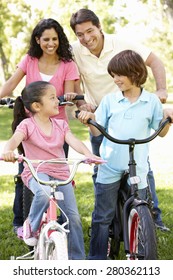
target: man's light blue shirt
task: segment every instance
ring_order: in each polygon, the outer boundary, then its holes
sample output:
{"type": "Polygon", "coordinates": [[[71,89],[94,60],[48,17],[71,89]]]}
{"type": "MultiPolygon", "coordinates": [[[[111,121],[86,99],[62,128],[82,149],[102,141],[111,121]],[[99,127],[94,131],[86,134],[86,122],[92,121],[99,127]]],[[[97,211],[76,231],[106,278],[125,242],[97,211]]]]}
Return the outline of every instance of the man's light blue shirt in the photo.
{"type": "MultiPolygon", "coordinates": [[[[109,134],[117,139],[126,140],[130,138],[141,139],[147,138],[151,133],[151,129],[157,129],[163,117],[163,112],[162,105],[158,97],[154,94],[152,94],[143,89],[141,94],[137,100],[133,104],[126,98],[125,98],[121,91],[109,94],[104,97],[95,113],[97,122],[104,127],[109,134]]],[[[97,178],[97,182],[107,184],[115,182],[121,179],[123,172],[128,169],[129,155],[129,145],[116,144],[112,142],[104,137],[100,149],[100,155],[103,159],[108,160],[106,164],[99,165],[97,178]]],[[[147,182],[148,164],[147,160],[149,152],[149,144],[139,144],[135,146],[134,157],[137,164],[137,175],[141,178],[141,183],[138,184],[140,189],[147,187],[147,182]]]]}

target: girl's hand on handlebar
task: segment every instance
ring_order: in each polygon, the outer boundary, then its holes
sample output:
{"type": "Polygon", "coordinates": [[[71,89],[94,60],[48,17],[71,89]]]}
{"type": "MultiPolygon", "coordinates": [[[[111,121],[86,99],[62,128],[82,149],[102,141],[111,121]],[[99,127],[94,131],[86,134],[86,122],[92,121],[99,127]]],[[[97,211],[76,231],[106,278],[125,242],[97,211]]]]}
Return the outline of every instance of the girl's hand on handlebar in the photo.
{"type": "Polygon", "coordinates": [[[100,157],[93,154],[91,154],[91,156],[86,158],[85,161],[85,163],[87,163],[91,165],[93,163],[99,165],[97,164],[102,164],[108,162],[104,160],[100,157]]]}
{"type": "Polygon", "coordinates": [[[79,115],[78,113],[78,118],[80,122],[87,125],[88,118],[89,119],[91,119],[95,121],[95,117],[94,113],[89,112],[85,111],[80,111],[79,115]]]}
{"type": "Polygon", "coordinates": [[[2,155],[3,160],[7,162],[13,162],[14,163],[17,159],[17,157],[13,151],[7,151],[9,152],[4,152],[2,155]]]}

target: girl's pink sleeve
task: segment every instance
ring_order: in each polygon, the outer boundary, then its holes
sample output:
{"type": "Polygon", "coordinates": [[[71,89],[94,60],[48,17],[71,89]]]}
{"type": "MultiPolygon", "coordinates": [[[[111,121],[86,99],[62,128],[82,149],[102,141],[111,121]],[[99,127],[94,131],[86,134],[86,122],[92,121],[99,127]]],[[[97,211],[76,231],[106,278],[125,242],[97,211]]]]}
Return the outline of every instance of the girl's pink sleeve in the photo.
{"type": "Polygon", "coordinates": [[[32,133],[34,130],[34,128],[33,123],[32,123],[30,118],[26,118],[28,119],[25,119],[17,126],[16,131],[22,132],[24,135],[24,141],[26,141],[32,133]]]}

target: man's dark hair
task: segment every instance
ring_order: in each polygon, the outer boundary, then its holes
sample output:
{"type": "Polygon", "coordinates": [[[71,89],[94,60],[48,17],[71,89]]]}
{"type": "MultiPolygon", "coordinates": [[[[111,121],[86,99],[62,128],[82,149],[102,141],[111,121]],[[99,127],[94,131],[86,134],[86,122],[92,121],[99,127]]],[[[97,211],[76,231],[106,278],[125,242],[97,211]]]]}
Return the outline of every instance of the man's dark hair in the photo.
{"type": "Polygon", "coordinates": [[[92,24],[99,28],[100,24],[100,23],[99,19],[94,12],[88,9],[85,9],[83,8],[81,9],[75,13],[72,14],[70,21],[70,25],[72,29],[74,32],[75,34],[75,27],[78,23],[79,24],[86,22],[90,22],[88,21],[92,22],[92,24]]]}

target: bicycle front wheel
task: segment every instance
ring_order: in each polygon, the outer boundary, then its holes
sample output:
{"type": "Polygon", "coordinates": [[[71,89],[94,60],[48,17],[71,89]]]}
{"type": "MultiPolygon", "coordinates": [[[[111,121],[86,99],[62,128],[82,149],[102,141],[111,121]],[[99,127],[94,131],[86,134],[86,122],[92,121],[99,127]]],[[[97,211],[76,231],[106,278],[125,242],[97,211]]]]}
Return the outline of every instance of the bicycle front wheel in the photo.
{"type": "Polygon", "coordinates": [[[46,260],[68,260],[68,256],[67,241],[67,236],[61,232],[57,231],[55,231],[51,233],[49,237],[49,241],[47,242],[46,249],[46,260]]]}
{"type": "Polygon", "coordinates": [[[130,256],[127,258],[129,259],[157,260],[157,248],[156,235],[155,226],[149,209],[147,205],[141,205],[133,207],[132,207],[130,211],[128,220],[129,242],[129,248],[130,256]]]}

